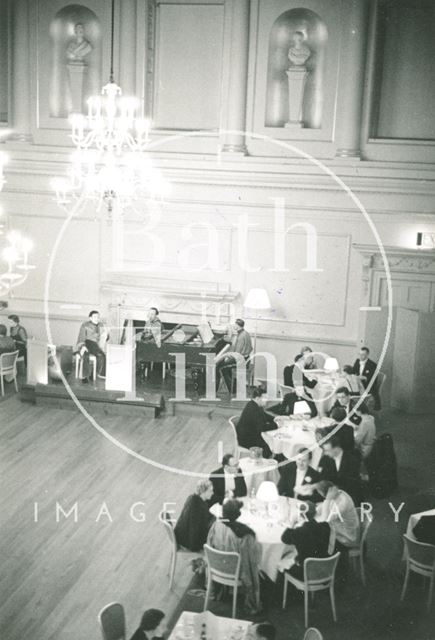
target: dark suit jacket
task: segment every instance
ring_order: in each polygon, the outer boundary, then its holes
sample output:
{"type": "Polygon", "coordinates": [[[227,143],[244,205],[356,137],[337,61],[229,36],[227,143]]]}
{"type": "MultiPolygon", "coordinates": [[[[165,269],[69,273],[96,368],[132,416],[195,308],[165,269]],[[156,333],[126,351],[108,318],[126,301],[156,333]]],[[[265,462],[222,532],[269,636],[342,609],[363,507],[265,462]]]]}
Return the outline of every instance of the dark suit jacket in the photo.
{"type": "Polygon", "coordinates": [[[144,631],[139,628],[138,628],[130,639],[131,640],[150,640],[144,631]]]}
{"type": "MultiPolygon", "coordinates": [[[[278,485],[278,491],[281,496],[294,497],[294,488],[296,480],[297,466],[295,461],[293,461],[281,467],[281,476],[278,485]]],[[[308,467],[307,472],[303,481],[303,485],[316,483],[320,480],[320,476],[318,472],[311,467],[308,467]],[[311,478],[311,482],[307,482],[306,477],[311,478]]],[[[307,496],[306,499],[316,502],[322,499],[315,491],[312,496],[307,496]]],[[[299,498],[304,499],[304,495],[299,498]]]]}
{"type": "Polygon", "coordinates": [[[413,529],[413,533],[417,541],[428,544],[435,545],[435,515],[427,515],[421,517],[418,522],[413,529]]]}
{"type": "Polygon", "coordinates": [[[174,530],[177,542],[181,546],[193,551],[201,551],[207,539],[208,531],[211,518],[209,511],[209,503],[204,501],[196,494],[192,494],[187,498],[182,511],[177,520],[174,530]]]}
{"type": "MultiPolygon", "coordinates": [[[[225,496],[225,479],[223,466],[210,474],[210,480],[213,485],[213,495],[209,503],[210,506],[216,503],[222,504],[225,496]]],[[[238,472],[235,478],[235,486],[234,497],[237,498],[247,496],[247,488],[244,477],[240,468],[239,467],[238,472]]]]}
{"type": "MultiPolygon", "coordinates": [[[[376,366],[377,366],[375,362],[369,359],[366,360],[362,375],[366,378],[362,382],[365,389],[371,380],[376,370],[376,366]]],[[[360,360],[356,359],[353,366],[353,373],[358,376],[360,375],[360,360]]],[[[372,389],[374,392],[375,386],[373,385],[372,389]]]]}
{"type": "Polygon", "coordinates": [[[328,556],[328,550],[330,535],[330,527],[327,522],[307,521],[301,526],[294,529],[286,529],[282,535],[282,542],[285,544],[294,545],[297,550],[297,564],[302,568],[305,558],[323,558],[328,556]]]}
{"type": "Polygon", "coordinates": [[[322,479],[331,481],[351,496],[357,506],[359,506],[361,499],[361,484],[359,472],[360,470],[360,462],[353,453],[344,450],[339,471],[337,471],[335,461],[331,458],[325,455],[321,459],[319,465],[319,471],[322,479]]]}
{"type": "Polygon", "coordinates": [[[240,417],[236,427],[237,437],[239,445],[248,449],[255,446],[264,448],[266,444],[261,435],[261,432],[276,429],[277,425],[273,421],[274,417],[264,411],[254,400],[250,400],[245,406],[240,417]]]}
{"type": "MultiPolygon", "coordinates": [[[[293,377],[294,371],[296,364],[292,364],[284,368],[283,375],[284,385],[287,386],[294,387],[295,385],[300,383],[301,379],[300,375],[298,375],[294,382],[293,377]]],[[[303,373],[302,375],[302,382],[303,386],[312,389],[317,385],[317,381],[308,379],[303,373]]]]}

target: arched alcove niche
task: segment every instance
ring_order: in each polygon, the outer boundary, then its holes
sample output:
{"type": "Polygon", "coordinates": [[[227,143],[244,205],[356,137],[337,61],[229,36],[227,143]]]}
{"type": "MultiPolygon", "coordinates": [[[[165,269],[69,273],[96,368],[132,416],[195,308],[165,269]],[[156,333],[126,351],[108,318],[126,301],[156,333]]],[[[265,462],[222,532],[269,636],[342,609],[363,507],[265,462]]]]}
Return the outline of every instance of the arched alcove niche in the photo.
{"type": "Polygon", "coordinates": [[[50,117],[66,118],[73,112],[87,112],[86,100],[91,95],[100,93],[102,84],[101,77],[101,28],[99,20],[93,11],[83,5],[71,4],[58,11],[50,24],[50,30],[52,59],[50,93],[50,117]]]}
{"type": "Polygon", "coordinates": [[[289,59],[289,52],[295,43],[295,34],[299,32],[303,47],[308,48],[310,54],[302,65],[306,71],[306,76],[301,105],[301,123],[304,128],[322,128],[323,85],[324,67],[328,34],[327,27],[318,14],[308,9],[302,8],[295,8],[287,11],[280,15],[274,23],[270,32],[268,62],[266,104],[265,127],[284,127],[289,120],[289,79],[286,72],[292,65],[289,59]]]}

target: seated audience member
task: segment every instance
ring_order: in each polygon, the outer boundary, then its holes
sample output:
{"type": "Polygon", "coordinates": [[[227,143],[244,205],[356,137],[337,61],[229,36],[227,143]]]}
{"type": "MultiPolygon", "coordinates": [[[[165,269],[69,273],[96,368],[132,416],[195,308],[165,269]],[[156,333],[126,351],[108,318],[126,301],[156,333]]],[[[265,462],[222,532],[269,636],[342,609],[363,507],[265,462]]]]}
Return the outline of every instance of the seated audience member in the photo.
{"type": "Polygon", "coordinates": [[[265,407],[267,403],[267,396],[265,390],[260,387],[253,389],[252,398],[245,406],[239,419],[236,428],[238,444],[243,447],[249,449],[252,447],[260,447],[263,451],[263,456],[269,458],[272,454],[270,449],[262,437],[262,432],[277,429],[277,425],[274,422],[274,417],[265,411],[265,407]]]}
{"type": "Polygon", "coordinates": [[[300,400],[304,400],[308,403],[312,417],[317,416],[317,409],[315,404],[312,399],[308,389],[313,389],[317,384],[317,380],[311,380],[303,374],[304,366],[304,360],[302,354],[297,354],[294,360],[294,364],[285,367],[283,373],[283,380],[285,386],[293,388],[294,392],[289,392],[283,399],[281,404],[270,410],[281,415],[293,415],[294,403],[300,400]]]}
{"type": "Polygon", "coordinates": [[[223,339],[218,342],[218,352],[229,342],[231,346],[228,355],[224,355],[216,364],[216,392],[219,388],[220,382],[222,376],[229,392],[232,392],[231,386],[232,376],[232,369],[236,366],[237,362],[232,353],[240,354],[247,361],[252,351],[252,343],[250,335],[244,328],[245,324],[244,319],[237,319],[233,327],[223,339]]]}
{"type": "Polygon", "coordinates": [[[16,351],[16,346],[14,341],[11,337],[7,336],[7,328],[4,324],[0,324],[0,355],[4,353],[10,353],[16,351]]]}
{"type": "MultiPolygon", "coordinates": [[[[377,366],[375,362],[369,358],[370,350],[366,347],[361,347],[359,354],[359,358],[356,359],[353,366],[353,373],[359,377],[365,390],[375,374],[377,366]]],[[[370,392],[375,401],[375,409],[381,409],[379,395],[377,391],[376,381],[371,387],[370,392]]]]}
{"type": "Polygon", "coordinates": [[[435,515],[422,515],[414,527],[412,532],[418,542],[434,545],[435,547],[435,515]]]}
{"type": "Polygon", "coordinates": [[[350,419],[354,430],[355,448],[363,460],[369,456],[373,448],[376,438],[376,429],[374,416],[370,414],[367,406],[365,403],[361,403],[359,407],[355,411],[354,415],[350,419]]]}
{"type": "Polygon", "coordinates": [[[358,546],[360,539],[360,524],[357,511],[351,496],[332,482],[323,480],[317,484],[316,489],[325,499],[321,506],[321,518],[329,524],[335,536],[337,550],[341,550],[351,548],[358,546]]]}
{"type": "Polygon", "coordinates": [[[318,522],[315,520],[316,512],[316,508],[315,504],[311,502],[306,502],[307,510],[304,511],[305,521],[301,526],[292,529],[288,527],[283,533],[281,539],[284,544],[292,545],[296,546],[297,554],[296,564],[290,568],[289,573],[294,577],[302,581],[304,577],[303,567],[305,558],[324,558],[329,555],[328,551],[330,539],[331,531],[330,525],[326,522],[318,522]]]}
{"type": "Polygon", "coordinates": [[[210,478],[213,488],[213,493],[210,501],[210,505],[217,503],[222,504],[225,498],[235,498],[247,496],[247,487],[244,477],[236,459],[232,454],[224,454],[222,461],[222,466],[211,474],[210,478]]]}
{"type": "MultiPolygon", "coordinates": [[[[278,485],[278,490],[280,495],[288,497],[297,497],[305,500],[304,494],[299,495],[297,489],[304,485],[317,483],[320,479],[318,472],[310,466],[312,455],[311,451],[304,447],[299,449],[295,462],[294,460],[280,467],[281,476],[278,485]]],[[[313,494],[310,500],[319,500],[318,494],[313,494]]]]}
{"type": "Polygon", "coordinates": [[[340,439],[335,433],[322,445],[323,451],[323,455],[320,461],[318,470],[322,480],[329,480],[348,493],[358,506],[361,501],[360,462],[356,456],[349,451],[344,451],[340,439]]]}
{"type": "Polygon", "coordinates": [[[303,367],[308,370],[317,368],[316,362],[314,357],[312,348],[308,346],[304,346],[301,350],[300,354],[303,358],[303,367]]]}
{"type": "Polygon", "coordinates": [[[154,638],[162,638],[166,631],[165,613],[157,609],[150,609],[145,611],[142,617],[140,625],[133,635],[130,640],[151,640],[154,638]]]}
{"type": "Polygon", "coordinates": [[[99,377],[105,378],[106,360],[106,356],[101,347],[103,342],[108,339],[108,333],[104,325],[100,320],[100,315],[98,311],[94,310],[89,313],[89,319],[81,325],[77,343],[76,350],[83,359],[83,381],[88,381],[91,373],[89,361],[89,355],[94,355],[97,360],[97,373],[99,377]]]}
{"type": "Polygon", "coordinates": [[[196,487],[195,493],[189,496],[186,501],[180,515],[177,520],[174,531],[178,544],[183,547],[192,551],[201,551],[207,538],[209,528],[212,518],[209,511],[209,502],[213,494],[213,486],[210,480],[200,480],[196,487]]]}
{"type": "Polygon", "coordinates": [[[275,640],[276,636],[276,629],[272,623],[266,622],[260,623],[252,623],[247,632],[247,636],[248,640],[275,640]]]}
{"type": "Polygon", "coordinates": [[[240,573],[239,577],[243,587],[245,599],[244,605],[247,612],[253,614],[260,610],[259,566],[261,557],[261,548],[256,540],[255,533],[246,525],[237,521],[240,516],[242,503],[237,500],[228,500],[222,506],[222,519],[217,520],[211,527],[208,535],[207,544],[220,551],[235,552],[239,553],[241,557],[240,573]]]}
{"type": "Polygon", "coordinates": [[[349,391],[351,396],[361,396],[364,392],[364,387],[360,378],[354,372],[354,368],[350,365],[344,365],[342,370],[342,374],[340,379],[339,386],[347,387],[349,391]]]}
{"type": "Polygon", "coordinates": [[[329,415],[331,415],[332,411],[336,408],[343,408],[346,412],[346,416],[350,413],[353,407],[353,404],[351,400],[351,395],[349,389],[346,387],[338,387],[335,393],[336,397],[335,402],[331,408],[329,415]]]}
{"type": "Polygon", "coordinates": [[[26,365],[27,363],[27,342],[28,338],[26,329],[20,324],[20,320],[18,316],[14,314],[12,314],[7,317],[11,323],[10,332],[10,336],[14,341],[15,345],[15,349],[19,351],[18,357],[23,357],[26,365]]]}
{"type": "Polygon", "coordinates": [[[343,450],[353,452],[355,449],[355,445],[354,426],[350,423],[351,419],[350,417],[349,422],[345,422],[347,417],[346,410],[340,406],[335,406],[330,413],[330,417],[335,421],[336,425],[328,428],[331,432],[335,429],[337,425],[341,424],[340,428],[335,434],[340,440],[343,450]]]}

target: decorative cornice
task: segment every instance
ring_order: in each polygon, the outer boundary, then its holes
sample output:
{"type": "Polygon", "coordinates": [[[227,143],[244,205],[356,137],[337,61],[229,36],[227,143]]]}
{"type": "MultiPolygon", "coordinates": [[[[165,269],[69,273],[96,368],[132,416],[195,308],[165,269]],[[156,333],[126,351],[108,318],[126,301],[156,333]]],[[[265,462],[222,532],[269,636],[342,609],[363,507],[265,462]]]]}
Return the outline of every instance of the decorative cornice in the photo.
{"type": "MultiPolygon", "coordinates": [[[[417,249],[402,247],[385,246],[384,249],[388,262],[389,268],[393,271],[421,273],[435,273],[435,250],[417,249]]],[[[372,245],[354,244],[353,248],[359,252],[363,258],[363,280],[368,282],[370,278],[369,273],[370,269],[384,270],[384,260],[378,245],[372,245]]]]}

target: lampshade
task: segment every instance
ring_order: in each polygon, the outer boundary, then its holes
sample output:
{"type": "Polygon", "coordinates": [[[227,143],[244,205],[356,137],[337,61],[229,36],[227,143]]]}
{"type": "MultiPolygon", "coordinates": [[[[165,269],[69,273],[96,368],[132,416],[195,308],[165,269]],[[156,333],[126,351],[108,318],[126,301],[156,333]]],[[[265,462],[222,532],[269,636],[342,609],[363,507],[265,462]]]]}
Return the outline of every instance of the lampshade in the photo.
{"type": "Polygon", "coordinates": [[[324,370],[330,372],[335,372],[339,370],[339,364],[336,358],[334,358],[328,357],[330,358],[326,358],[324,365],[324,370]]]}
{"type": "Polygon", "coordinates": [[[266,502],[272,502],[278,500],[279,494],[276,485],[271,481],[263,481],[260,485],[257,491],[256,495],[257,499],[266,502]]]}
{"type": "Polygon", "coordinates": [[[261,288],[253,288],[249,290],[244,303],[244,307],[258,310],[265,309],[269,309],[271,306],[268,294],[266,290],[261,288]]]}
{"type": "Polygon", "coordinates": [[[303,400],[302,401],[298,401],[294,403],[293,411],[293,415],[310,414],[311,414],[311,411],[309,406],[307,402],[303,400]]]}

